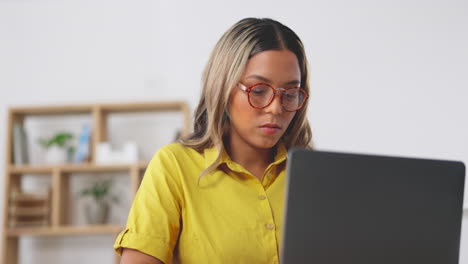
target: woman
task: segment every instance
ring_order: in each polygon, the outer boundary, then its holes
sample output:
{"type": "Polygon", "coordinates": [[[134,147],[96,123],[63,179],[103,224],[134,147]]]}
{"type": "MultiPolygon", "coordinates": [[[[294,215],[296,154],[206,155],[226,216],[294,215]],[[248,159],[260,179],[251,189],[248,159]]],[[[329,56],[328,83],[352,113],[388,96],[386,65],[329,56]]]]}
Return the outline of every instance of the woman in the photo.
{"type": "Polygon", "coordinates": [[[309,87],[307,63],[302,43],[293,31],[275,20],[247,18],[238,22],[227,31],[215,46],[204,72],[202,97],[196,110],[194,132],[188,138],[161,148],[150,162],[128,217],[127,227],[118,237],[114,246],[117,252],[122,254],[122,264],[191,263],[278,263],[281,241],[286,158],[287,150],[292,147],[309,147],[311,132],[306,116],[309,87]]]}

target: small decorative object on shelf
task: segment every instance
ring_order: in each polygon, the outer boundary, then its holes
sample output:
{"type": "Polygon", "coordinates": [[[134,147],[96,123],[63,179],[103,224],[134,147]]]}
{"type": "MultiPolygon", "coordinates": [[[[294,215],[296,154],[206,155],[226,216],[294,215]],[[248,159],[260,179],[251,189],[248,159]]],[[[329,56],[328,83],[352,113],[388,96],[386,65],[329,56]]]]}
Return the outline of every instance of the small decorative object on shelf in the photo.
{"type": "Polygon", "coordinates": [[[89,125],[85,124],[87,125],[84,125],[81,133],[79,139],[75,161],[78,163],[82,163],[90,160],[90,147],[91,141],[90,143],[91,131],[89,125]]]}
{"type": "Polygon", "coordinates": [[[71,139],[73,139],[73,134],[66,132],[60,132],[48,139],[39,139],[38,143],[46,149],[45,160],[47,164],[61,164],[71,162],[71,158],[75,150],[70,144],[71,139]]]}
{"type": "Polygon", "coordinates": [[[93,186],[83,190],[82,189],[81,196],[90,196],[94,199],[87,200],[87,202],[85,205],[85,215],[89,225],[103,224],[107,224],[108,220],[109,211],[111,202],[118,202],[118,198],[110,194],[110,188],[112,184],[112,179],[95,182],[93,186]]]}
{"type": "Polygon", "coordinates": [[[134,163],[138,161],[138,149],[137,144],[133,142],[129,142],[125,143],[122,149],[118,150],[112,149],[111,144],[107,142],[103,142],[98,144],[96,154],[96,164],[109,164],[134,163]]]}
{"type": "Polygon", "coordinates": [[[50,198],[51,194],[50,191],[44,194],[34,193],[25,193],[15,190],[11,193],[10,200],[10,206],[8,211],[9,217],[9,227],[31,227],[48,226],[50,223],[50,198]]]}
{"type": "Polygon", "coordinates": [[[180,130],[179,128],[176,132],[175,136],[173,141],[176,142],[181,138],[182,134],[181,128],[180,130]]]}

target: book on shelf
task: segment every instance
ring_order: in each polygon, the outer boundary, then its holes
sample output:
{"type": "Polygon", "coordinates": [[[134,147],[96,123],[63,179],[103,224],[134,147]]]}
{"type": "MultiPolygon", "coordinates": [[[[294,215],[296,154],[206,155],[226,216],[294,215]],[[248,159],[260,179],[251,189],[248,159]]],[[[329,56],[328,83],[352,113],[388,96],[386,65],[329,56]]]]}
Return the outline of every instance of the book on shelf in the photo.
{"type": "Polygon", "coordinates": [[[48,219],[44,218],[40,219],[31,218],[21,219],[15,218],[11,219],[10,217],[9,222],[9,226],[10,228],[27,227],[44,227],[49,226],[49,222],[48,219]]]}
{"type": "Polygon", "coordinates": [[[13,163],[16,165],[24,165],[29,163],[28,153],[27,136],[24,128],[22,124],[16,122],[13,126],[13,163]]]}
{"type": "Polygon", "coordinates": [[[12,191],[10,200],[13,202],[20,202],[22,201],[34,203],[47,201],[49,198],[49,193],[36,193],[22,192],[15,190],[16,191],[12,191]]]}
{"type": "Polygon", "coordinates": [[[10,208],[9,213],[14,216],[23,217],[32,217],[47,216],[49,213],[49,207],[47,206],[29,208],[14,206],[10,208]]]}
{"type": "Polygon", "coordinates": [[[8,214],[9,226],[12,227],[29,227],[48,226],[50,218],[50,203],[51,191],[45,194],[33,193],[25,193],[15,190],[10,194],[10,197],[8,214]]]}

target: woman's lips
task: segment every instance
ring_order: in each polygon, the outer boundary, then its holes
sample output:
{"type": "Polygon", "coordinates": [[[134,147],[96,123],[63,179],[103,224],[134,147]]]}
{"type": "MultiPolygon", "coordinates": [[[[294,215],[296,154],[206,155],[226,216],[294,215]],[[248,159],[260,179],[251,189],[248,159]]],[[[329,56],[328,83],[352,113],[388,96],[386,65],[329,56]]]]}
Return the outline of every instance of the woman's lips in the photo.
{"type": "Polygon", "coordinates": [[[281,129],[278,125],[274,124],[267,124],[260,126],[260,128],[264,133],[269,134],[273,134],[278,133],[281,129]]]}

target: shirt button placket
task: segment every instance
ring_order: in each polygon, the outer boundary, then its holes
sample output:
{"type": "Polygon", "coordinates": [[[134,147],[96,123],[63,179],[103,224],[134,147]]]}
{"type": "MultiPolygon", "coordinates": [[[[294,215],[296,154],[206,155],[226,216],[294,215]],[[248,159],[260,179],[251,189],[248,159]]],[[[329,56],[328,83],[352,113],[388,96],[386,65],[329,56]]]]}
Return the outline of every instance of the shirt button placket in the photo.
{"type": "Polygon", "coordinates": [[[271,263],[278,263],[275,259],[277,260],[276,236],[275,231],[276,227],[273,220],[272,216],[271,207],[265,192],[265,188],[262,183],[258,182],[257,189],[258,193],[257,197],[259,201],[259,204],[262,209],[265,218],[263,218],[264,222],[265,238],[265,244],[269,244],[267,252],[270,254],[274,254],[272,259],[270,259],[271,263]]]}

